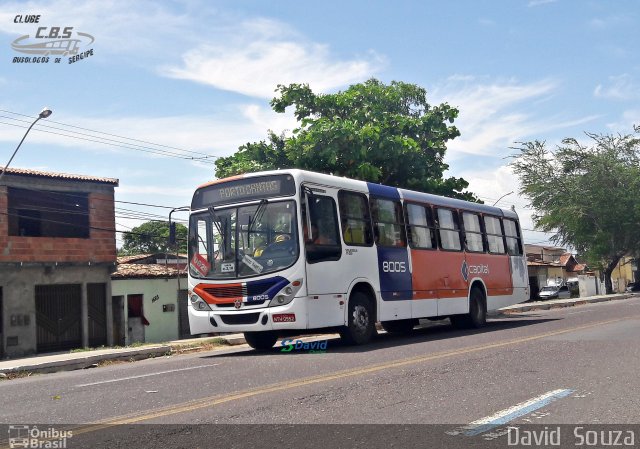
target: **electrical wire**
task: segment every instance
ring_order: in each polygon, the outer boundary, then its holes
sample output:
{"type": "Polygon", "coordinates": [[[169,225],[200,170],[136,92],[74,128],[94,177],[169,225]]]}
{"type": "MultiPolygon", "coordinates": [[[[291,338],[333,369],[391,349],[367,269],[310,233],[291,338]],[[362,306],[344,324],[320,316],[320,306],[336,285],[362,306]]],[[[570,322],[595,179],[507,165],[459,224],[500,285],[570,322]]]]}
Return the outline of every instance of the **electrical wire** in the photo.
{"type": "MultiPolygon", "coordinates": [[[[76,134],[89,136],[87,137],[81,137],[77,135],[69,134],[69,131],[59,128],[46,125],[34,126],[34,130],[60,136],[112,146],[147,153],[163,156],[195,161],[212,165],[216,162],[207,159],[214,158],[219,158],[220,156],[207,155],[199,157],[192,156],[188,156],[184,154],[136,144],[118,141],[111,139],[87,135],[83,133],[76,133],[76,134]],[[59,130],[64,132],[50,131],[42,128],[47,128],[59,130]]],[[[0,124],[22,128],[27,128],[27,126],[0,121],[0,124]]],[[[10,117],[0,115],[0,118],[5,118],[16,121],[27,122],[18,119],[14,119],[10,117]]]]}

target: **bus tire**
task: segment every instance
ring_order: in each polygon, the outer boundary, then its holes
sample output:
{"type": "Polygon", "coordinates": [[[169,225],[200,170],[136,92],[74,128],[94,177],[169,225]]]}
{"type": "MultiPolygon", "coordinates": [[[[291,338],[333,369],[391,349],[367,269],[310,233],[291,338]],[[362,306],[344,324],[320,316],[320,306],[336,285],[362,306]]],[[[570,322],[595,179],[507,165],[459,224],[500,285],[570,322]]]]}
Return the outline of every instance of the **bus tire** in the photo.
{"type": "Polygon", "coordinates": [[[486,298],[484,293],[479,287],[473,287],[470,295],[469,314],[456,315],[452,315],[450,319],[453,326],[458,329],[477,329],[485,326],[487,315],[486,298]]]}
{"type": "Polygon", "coordinates": [[[408,334],[412,332],[414,327],[417,323],[417,320],[411,319],[401,319],[403,320],[385,321],[381,322],[383,329],[387,332],[391,334],[408,334]]]}
{"type": "Polygon", "coordinates": [[[364,292],[353,292],[349,301],[348,310],[348,324],[340,332],[341,338],[346,344],[357,345],[368,343],[376,332],[374,310],[371,299],[364,292]]]}
{"type": "Polygon", "coordinates": [[[266,351],[272,348],[276,342],[278,337],[276,333],[268,331],[263,331],[259,332],[245,332],[244,337],[247,344],[254,349],[260,351],[266,351]]]}

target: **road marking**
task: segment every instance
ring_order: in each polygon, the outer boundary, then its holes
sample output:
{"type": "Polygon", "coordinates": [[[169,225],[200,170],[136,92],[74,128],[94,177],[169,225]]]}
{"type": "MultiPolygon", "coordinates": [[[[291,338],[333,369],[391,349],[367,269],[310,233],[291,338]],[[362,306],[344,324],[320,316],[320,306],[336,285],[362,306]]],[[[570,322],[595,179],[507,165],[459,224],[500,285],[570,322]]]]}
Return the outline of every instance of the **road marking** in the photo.
{"type": "Polygon", "coordinates": [[[76,385],[76,387],[84,387],[97,385],[117,382],[148,377],[165,374],[190,370],[202,368],[206,368],[219,365],[217,364],[212,364],[210,365],[205,365],[193,367],[177,369],[159,372],[141,375],[121,378],[109,380],[83,384],[76,385]]]}
{"type": "Polygon", "coordinates": [[[215,406],[234,401],[256,396],[334,380],[352,377],[388,369],[477,352],[534,341],[554,336],[618,322],[630,319],[639,319],[640,316],[627,317],[603,321],[561,330],[548,332],[532,336],[479,346],[470,347],[446,352],[437,353],[427,356],[419,356],[356,369],[351,369],[333,373],[305,378],[295,381],[284,382],[238,392],[223,396],[215,396],[154,410],[147,414],[134,413],[123,415],[94,423],[80,426],[71,429],[76,434],[83,434],[109,428],[117,425],[132,424],[153,419],[215,406]]]}
{"type": "Polygon", "coordinates": [[[567,396],[574,392],[574,390],[568,389],[557,389],[520,403],[514,406],[498,412],[492,415],[473,422],[456,430],[446,433],[452,435],[462,434],[466,436],[475,436],[489,431],[494,428],[507,423],[515,419],[528,414],[543,407],[556,400],[567,396]]]}

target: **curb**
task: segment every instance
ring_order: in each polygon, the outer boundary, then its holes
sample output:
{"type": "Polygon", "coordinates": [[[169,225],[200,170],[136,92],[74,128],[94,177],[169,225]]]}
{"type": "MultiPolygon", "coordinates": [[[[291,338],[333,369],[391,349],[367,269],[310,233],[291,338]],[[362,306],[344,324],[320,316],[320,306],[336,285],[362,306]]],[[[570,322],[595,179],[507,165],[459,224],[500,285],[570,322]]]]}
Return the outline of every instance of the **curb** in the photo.
{"type": "Polygon", "coordinates": [[[80,357],[69,360],[58,360],[45,362],[26,364],[20,364],[20,359],[16,360],[16,365],[12,367],[0,370],[0,374],[5,374],[22,372],[37,373],[48,373],[62,371],[68,371],[96,367],[99,362],[123,360],[131,361],[163,356],[171,352],[171,346],[167,345],[162,345],[149,348],[134,348],[113,353],[95,354],[88,354],[84,357],[80,357]]]}
{"type": "Polygon", "coordinates": [[[499,309],[496,311],[489,312],[488,316],[491,317],[504,316],[538,310],[546,310],[570,307],[581,305],[619,300],[636,297],[637,295],[630,293],[622,294],[604,295],[585,298],[578,298],[547,301],[541,301],[511,306],[499,309]]]}

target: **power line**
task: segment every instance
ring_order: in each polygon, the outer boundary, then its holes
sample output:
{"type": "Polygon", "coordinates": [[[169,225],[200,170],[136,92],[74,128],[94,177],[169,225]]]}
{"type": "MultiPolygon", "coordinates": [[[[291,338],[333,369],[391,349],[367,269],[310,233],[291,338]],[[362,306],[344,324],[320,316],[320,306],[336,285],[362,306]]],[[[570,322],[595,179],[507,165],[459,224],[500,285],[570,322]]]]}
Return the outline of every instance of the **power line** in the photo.
{"type": "MultiPolygon", "coordinates": [[[[148,141],[118,135],[104,132],[82,127],[75,125],[71,125],[56,121],[52,120],[49,120],[48,123],[53,123],[67,127],[79,129],[109,136],[148,144],[180,151],[182,152],[203,155],[210,157],[218,158],[219,156],[208,155],[205,153],[192,151],[166,145],[162,144],[159,144],[148,141]]],[[[7,110],[0,109],[0,112],[3,112],[32,119],[31,116],[7,110]]],[[[16,120],[16,119],[10,118],[16,120]]]]}
{"type": "MultiPolygon", "coordinates": [[[[112,139],[103,138],[98,136],[82,137],[76,135],[66,134],[70,131],[45,125],[43,126],[34,128],[39,131],[55,135],[112,146],[163,156],[195,161],[213,165],[214,161],[207,159],[212,158],[219,158],[220,156],[207,155],[200,157],[189,156],[179,153],[130,143],[117,141],[112,139]],[[64,132],[49,131],[41,128],[49,128],[59,130],[64,132]]],[[[26,126],[0,121],[1,124],[22,128],[26,128],[26,126]]],[[[23,120],[16,119],[9,117],[0,115],[0,118],[4,118],[24,122],[23,120]]]]}

